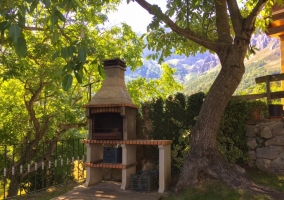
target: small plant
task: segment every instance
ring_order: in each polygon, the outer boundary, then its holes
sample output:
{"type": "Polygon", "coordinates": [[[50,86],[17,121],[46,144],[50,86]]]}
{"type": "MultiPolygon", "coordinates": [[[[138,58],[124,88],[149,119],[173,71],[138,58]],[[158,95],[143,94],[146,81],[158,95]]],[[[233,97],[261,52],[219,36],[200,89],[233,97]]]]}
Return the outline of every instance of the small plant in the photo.
{"type": "Polygon", "coordinates": [[[259,116],[266,117],[264,118],[268,117],[268,110],[267,103],[263,101],[258,100],[254,100],[252,101],[248,101],[247,106],[248,104],[247,111],[248,115],[249,113],[248,117],[251,118],[255,118],[257,113],[261,115],[259,116]]]}

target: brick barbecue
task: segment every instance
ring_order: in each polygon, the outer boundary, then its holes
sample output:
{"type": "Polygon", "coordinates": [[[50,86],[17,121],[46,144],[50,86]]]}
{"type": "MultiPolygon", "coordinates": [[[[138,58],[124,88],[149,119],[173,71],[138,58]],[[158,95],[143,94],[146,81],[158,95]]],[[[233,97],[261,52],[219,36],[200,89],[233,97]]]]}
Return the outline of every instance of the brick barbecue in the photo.
{"type": "Polygon", "coordinates": [[[121,169],[121,189],[124,190],[130,187],[131,175],[136,174],[136,166],[137,162],[136,157],[136,145],[157,145],[159,150],[159,187],[158,192],[163,193],[169,185],[171,178],[171,161],[170,157],[171,153],[171,140],[136,140],[136,124],[137,106],[133,104],[130,96],[126,88],[124,79],[124,75],[126,68],[126,63],[120,59],[117,58],[104,61],[104,68],[106,77],[101,88],[92,98],[88,104],[83,106],[86,110],[86,115],[89,122],[89,131],[88,138],[82,142],[86,143],[87,153],[86,163],[83,164],[86,168],[86,181],[84,185],[87,187],[98,183],[102,181],[102,168],[112,168],[121,169]],[[117,155],[114,157],[111,155],[117,155]]]}
{"type": "Polygon", "coordinates": [[[88,139],[95,140],[123,140],[136,139],[136,120],[137,106],[133,104],[130,96],[126,88],[124,77],[124,75],[126,68],[126,63],[120,59],[116,58],[117,59],[104,60],[104,68],[106,76],[102,86],[98,92],[93,96],[89,104],[84,106],[86,109],[86,115],[89,120],[89,135],[88,139]]]}

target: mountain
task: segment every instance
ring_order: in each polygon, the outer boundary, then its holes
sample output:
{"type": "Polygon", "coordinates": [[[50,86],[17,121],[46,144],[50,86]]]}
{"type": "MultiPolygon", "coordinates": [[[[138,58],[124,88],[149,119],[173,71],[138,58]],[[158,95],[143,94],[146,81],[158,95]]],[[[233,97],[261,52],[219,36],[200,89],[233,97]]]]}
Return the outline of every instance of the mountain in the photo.
{"type": "MultiPolygon", "coordinates": [[[[172,67],[176,69],[175,78],[176,80],[184,85],[184,93],[191,94],[200,91],[207,91],[219,72],[220,68],[220,63],[216,54],[212,54],[208,52],[189,57],[176,55],[172,55],[164,60],[172,67]]],[[[278,39],[269,37],[264,34],[260,34],[258,35],[254,35],[251,40],[251,45],[258,49],[255,55],[251,55],[249,59],[245,61],[246,69],[246,73],[244,74],[242,82],[236,92],[245,90],[249,87],[254,84],[254,77],[263,76],[267,74],[280,73],[280,48],[278,39]]],[[[126,72],[126,79],[127,81],[141,76],[147,78],[159,78],[162,72],[159,64],[155,61],[144,58],[143,61],[143,66],[132,72],[128,69],[126,72]]],[[[145,57],[152,52],[144,50],[145,57]]]]}
{"type": "MultiPolygon", "coordinates": [[[[259,50],[255,55],[251,55],[249,59],[245,61],[246,70],[241,82],[236,91],[234,95],[241,94],[242,92],[251,93],[257,86],[255,83],[255,78],[257,77],[264,76],[269,74],[273,74],[280,73],[281,69],[280,50],[280,44],[278,40],[274,38],[270,38],[265,35],[258,35],[260,36],[255,36],[252,40],[251,44],[256,46],[259,50]]],[[[220,69],[220,64],[211,69],[205,72],[198,76],[190,78],[187,82],[184,82],[184,93],[188,94],[192,94],[201,91],[207,92],[218,74],[220,69]]]]}
{"type": "Polygon", "coordinates": [[[140,67],[133,72],[129,69],[131,68],[127,68],[125,75],[126,82],[139,77],[151,78],[151,79],[155,78],[159,78],[162,72],[161,67],[158,63],[157,61],[152,60],[148,60],[145,58],[143,58],[143,66],[140,67]]]}

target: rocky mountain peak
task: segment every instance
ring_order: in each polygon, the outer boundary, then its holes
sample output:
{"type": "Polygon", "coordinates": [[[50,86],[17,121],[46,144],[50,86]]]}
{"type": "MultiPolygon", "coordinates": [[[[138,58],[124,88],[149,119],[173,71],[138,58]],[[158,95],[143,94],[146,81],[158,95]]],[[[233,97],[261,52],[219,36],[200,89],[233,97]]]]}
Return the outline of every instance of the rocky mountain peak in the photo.
{"type": "MultiPolygon", "coordinates": [[[[177,55],[173,55],[165,59],[165,63],[168,63],[172,67],[176,69],[176,79],[181,82],[186,81],[186,78],[189,74],[200,75],[205,72],[216,67],[220,63],[217,54],[212,54],[208,52],[208,51],[202,54],[197,54],[194,56],[187,57],[183,55],[181,56],[177,55]]],[[[126,71],[126,76],[131,76],[132,78],[141,76],[148,78],[158,78],[161,72],[160,65],[156,62],[149,60],[144,59],[144,65],[135,72],[126,71]]],[[[251,42],[251,46],[255,46],[259,51],[269,46],[270,50],[272,50],[279,47],[279,42],[277,38],[271,38],[264,34],[253,35],[251,42]]]]}

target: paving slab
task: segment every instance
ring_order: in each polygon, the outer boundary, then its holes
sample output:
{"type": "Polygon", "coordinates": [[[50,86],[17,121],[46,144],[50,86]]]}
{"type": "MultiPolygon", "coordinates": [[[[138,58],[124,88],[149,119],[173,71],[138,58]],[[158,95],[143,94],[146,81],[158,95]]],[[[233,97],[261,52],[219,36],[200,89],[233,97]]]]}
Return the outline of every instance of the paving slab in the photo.
{"type": "Polygon", "coordinates": [[[105,181],[89,187],[85,187],[84,185],[80,185],[75,187],[70,191],[64,194],[52,199],[53,200],[70,200],[68,199],[77,200],[108,200],[112,199],[117,200],[137,200],[141,199],[146,200],[160,200],[162,196],[163,195],[157,192],[158,191],[147,192],[143,192],[127,190],[122,190],[120,189],[121,183],[117,182],[109,181],[105,181]]]}

